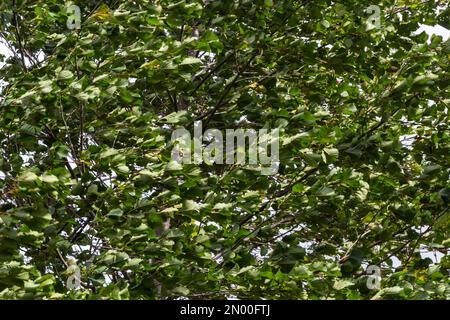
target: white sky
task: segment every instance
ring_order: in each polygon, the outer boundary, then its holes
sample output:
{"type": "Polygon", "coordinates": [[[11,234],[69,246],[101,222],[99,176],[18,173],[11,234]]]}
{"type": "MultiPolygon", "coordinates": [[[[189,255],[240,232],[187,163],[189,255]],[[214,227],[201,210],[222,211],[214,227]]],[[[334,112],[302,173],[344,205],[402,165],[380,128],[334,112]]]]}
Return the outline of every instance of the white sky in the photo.
{"type": "Polygon", "coordinates": [[[450,36],[450,30],[447,29],[439,25],[434,26],[421,25],[417,32],[420,33],[423,31],[427,32],[430,36],[433,34],[439,35],[442,36],[444,41],[446,41],[450,36]]]}

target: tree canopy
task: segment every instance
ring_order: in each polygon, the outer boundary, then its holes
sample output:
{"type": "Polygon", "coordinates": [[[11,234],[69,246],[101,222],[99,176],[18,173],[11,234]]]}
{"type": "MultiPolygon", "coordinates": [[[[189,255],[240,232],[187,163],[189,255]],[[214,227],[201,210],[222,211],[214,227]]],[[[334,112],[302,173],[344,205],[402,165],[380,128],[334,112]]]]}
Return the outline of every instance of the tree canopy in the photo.
{"type": "Polygon", "coordinates": [[[203,299],[236,297],[242,299],[449,299],[450,195],[449,40],[416,32],[420,24],[449,26],[449,2],[400,0],[373,1],[287,0],[113,0],[107,1],[5,0],[0,3],[0,39],[8,48],[0,74],[0,299],[203,299]],[[279,129],[279,167],[277,173],[268,176],[248,165],[207,163],[175,164],[171,159],[173,130],[182,127],[192,130],[199,119],[205,128],[230,129],[279,129]],[[371,288],[369,266],[380,268],[381,284],[371,288]]]}

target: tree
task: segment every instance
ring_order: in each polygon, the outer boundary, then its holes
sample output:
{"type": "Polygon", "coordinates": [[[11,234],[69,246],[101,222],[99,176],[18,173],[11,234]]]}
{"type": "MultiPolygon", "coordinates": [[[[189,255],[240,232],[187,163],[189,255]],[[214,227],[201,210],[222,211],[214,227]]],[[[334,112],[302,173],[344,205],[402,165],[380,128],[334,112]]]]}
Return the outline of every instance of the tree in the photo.
{"type": "Polygon", "coordinates": [[[82,13],[77,27],[76,7],[53,0],[5,0],[0,5],[0,35],[12,52],[3,65],[0,118],[0,297],[19,299],[132,299],[215,298],[362,299],[377,298],[422,299],[449,299],[449,230],[450,164],[449,75],[450,43],[437,36],[414,34],[420,23],[448,25],[449,1],[384,1],[375,5],[371,1],[245,0],[73,1],[82,13]],[[267,176],[249,165],[211,163],[174,164],[172,132],[181,126],[191,131],[199,119],[207,130],[279,128],[279,170],[267,176]],[[374,275],[365,270],[369,266],[382,274],[380,288],[374,275]],[[433,261],[422,251],[438,252],[441,258],[433,261]]]}

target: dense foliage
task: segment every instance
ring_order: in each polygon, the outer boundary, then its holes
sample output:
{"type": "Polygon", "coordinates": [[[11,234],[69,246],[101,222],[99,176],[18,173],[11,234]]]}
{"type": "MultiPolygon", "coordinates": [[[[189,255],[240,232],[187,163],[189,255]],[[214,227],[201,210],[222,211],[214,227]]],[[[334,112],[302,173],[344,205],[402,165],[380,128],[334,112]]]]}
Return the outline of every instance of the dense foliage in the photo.
{"type": "Polygon", "coordinates": [[[175,298],[364,299],[374,298],[425,299],[449,299],[450,193],[449,40],[416,32],[420,24],[449,26],[449,1],[386,1],[275,0],[174,0],[72,1],[81,8],[81,28],[68,28],[72,18],[61,0],[2,0],[0,7],[0,38],[11,50],[0,71],[0,299],[171,299],[175,298]],[[171,163],[171,132],[180,125],[193,130],[193,121],[201,119],[207,128],[280,128],[280,167],[275,175],[266,175],[246,165],[171,163]],[[367,266],[381,267],[381,289],[369,290],[367,266]],[[374,5],[380,9],[380,26],[371,23],[376,10],[365,10],[374,5]],[[71,287],[77,267],[81,278],[80,288],[71,287]]]}

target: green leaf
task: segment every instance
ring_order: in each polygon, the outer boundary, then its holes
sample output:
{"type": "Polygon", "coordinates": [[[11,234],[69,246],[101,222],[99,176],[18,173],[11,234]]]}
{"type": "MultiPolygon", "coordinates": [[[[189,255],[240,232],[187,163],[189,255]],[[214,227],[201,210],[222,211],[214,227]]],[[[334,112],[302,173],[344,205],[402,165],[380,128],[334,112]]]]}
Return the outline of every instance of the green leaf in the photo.
{"type": "Polygon", "coordinates": [[[179,112],[175,112],[168,115],[160,119],[162,120],[159,121],[171,124],[178,124],[183,123],[187,121],[187,112],[185,111],[181,111],[179,112]]]}
{"type": "Polygon", "coordinates": [[[108,217],[112,219],[117,219],[121,217],[122,217],[123,213],[123,212],[124,211],[119,208],[114,208],[116,209],[112,209],[108,214],[108,217]]]}
{"type": "Polygon", "coordinates": [[[49,184],[54,184],[59,182],[59,178],[54,175],[48,174],[46,174],[40,177],[41,181],[42,181],[49,184]]]}
{"type": "Polygon", "coordinates": [[[184,58],[180,64],[181,65],[187,65],[200,64],[201,62],[201,60],[197,58],[193,57],[188,57],[184,58]]]}
{"type": "Polygon", "coordinates": [[[174,293],[182,296],[188,296],[190,292],[190,290],[186,287],[179,286],[175,288],[171,291],[174,293]]]}
{"type": "Polygon", "coordinates": [[[74,77],[73,73],[71,71],[67,70],[64,70],[60,72],[57,75],[57,79],[60,80],[68,80],[74,77]]]}
{"type": "Polygon", "coordinates": [[[331,188],[325,186],[319,189],[317,194],[320,196],[325,197],[331,197],[336,195],[335,191],[331,188]]]}
{"type": "Polygon", "coordinates": [[[22,173],[19,178],[19,181],[28,182],[35,182],[38,178],[38,176],[33,172],[30,171],[26,171],[22,173]]]}
{"type": "Polygon", "coordinates": [[[165,170],[168,171],[179,171],[183,169],[183,167],[181,163],[177,161],[171,161],[166,165],[165,170]]]}

